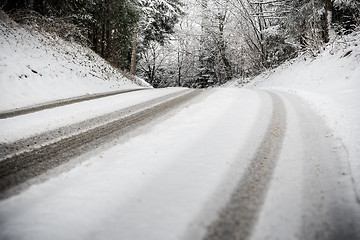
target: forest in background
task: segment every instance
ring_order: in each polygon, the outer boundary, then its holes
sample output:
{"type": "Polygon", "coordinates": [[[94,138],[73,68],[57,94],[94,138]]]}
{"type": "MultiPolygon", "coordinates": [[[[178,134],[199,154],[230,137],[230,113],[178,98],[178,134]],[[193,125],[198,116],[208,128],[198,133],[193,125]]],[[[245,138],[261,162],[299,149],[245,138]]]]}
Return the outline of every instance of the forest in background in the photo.
{"type": "Polygon", "coordinates": [[[66,40],[78,42],[89,47],[116,67],[142,77],[155,87],[179,86],[196,87],[206,87],[223,84],[232,79],[254,76],[267,69],[273,68],[303,52],[308,52],[315,57],[320,52],[323,45],[355,30],[360,26],[360,2],[356,0],[228,0],[65,0],[61,1],[49,0],[0,0],[0,7],[17,22],[36,25],[47,31],[53,31],[66,40]]]}

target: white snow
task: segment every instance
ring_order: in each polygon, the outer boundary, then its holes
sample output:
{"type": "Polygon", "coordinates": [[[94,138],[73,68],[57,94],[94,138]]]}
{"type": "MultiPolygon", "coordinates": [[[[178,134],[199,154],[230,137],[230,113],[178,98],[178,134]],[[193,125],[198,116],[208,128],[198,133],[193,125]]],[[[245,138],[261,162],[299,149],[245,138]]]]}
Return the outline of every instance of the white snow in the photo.
{"type": "Polygon", "coordinates": [[[108,97],[59,107],[47,110],[5,119],[0,119],[0,130],[1,134],[0,138],[0,142],[13,142],[22,138],[26,138],[35,135],[35,134],[52,130],[75,123],[81,122],[93,118],[100,116],[119,110],[163,96],[184,90],[183,88],[173,88],[171,89],[154,89],[136,92],[132,92],[108,97]]]}
{"type": "Polygon", "coordinates": [[[5,15],[3,11],[0,12],[0,111],[41,103],[49,101],[94,93],[104,92],[121,89],[138,88],[141,86],[150,87],[147,83],[138,79],[137,83],[135,83],[125,77],[118,71],[89,49],[81,46],[73,42],[69,42],[51,34],[38,32],[33,29],[21,26],[12,21],[5,15]]]}
{"type": "Polygon", "coordinates": [[[254,228],[250,239],[254,240],[271,239],[326,239],[337,231],[349,236],[341,238],[352,239],[350,232],[360,233],[359,223],[360,219],[360,209],[353,183],[349,170],[348,159],[343,153],[343,149],[340,143],[332,138],[330,129],[324,124],[324,120],[300,98],[286,93],[278,93],[285,102],[287,123],[286,130],[281,152],[263,205],[259,214],[259,218],[254,228]],[[324,224],[330,226],[324,229],[324,224]]]}
{"type": "Polygon", "coordinates": [[[205,226],[215,219],[218,207],[223,205],[246,167],[262,137],[261,133],[266,129],[271,111],[271,104],[267,95],[248,90],[228,89],[216,91],[200,102],[196,102],[154,128],[150,131],[92,157],[75,168],[39,185],[34,185],[22,194],[0,202],[0,215],[4,218],[0,223],[0,237],[19,239],[180,239],[185,233],[189,237],[202,236],[206,230],[205,226]],[[268,105],[267,110],[261,113],[260,106],[268,105]],[[249,140],[252,147],[245,145],[249,140]]]}
{"type": "MultiPolygon", "coordinates": [[[[0,239],[199,239],[204,235],[207,225],[214,220],[220,207],[227,202],[231,193],[261,141],[268,125],[272,110],[270,98],[266,93],[252,89],[269,89],[297,95],[316,111],[348,151],[348,160],[359,196],[360,190],[360,48],[359,35],[353,34],[330,44],[316,59],[304,55],[256,78],[246,89],[214,89],[199,98],[194,99],[178,111],[169,115],[156,125],[136,136],[119,142],[114,142],[112,147],[80,157],[78,166],[63,171],[47,180],[33,185],[19,194],[0,201],[0,239]]],[[[18,26],[8,20],[0,22],[0,51],[0,111],[61,98],[118,89],[139,87],[108,66],[105,74],[101,72],[103,61],[90,51],[74,44],[18,26]]],[[[0,141],[11,141],[47,130],[103,114],[182,89],[163,89],[129,93],[39,112],[0,121],[0,141]]],[[[284,149],[274,176],[274,185],[279,184],[279,189],[270,192],[254,236],[261,239],[271,233],[272,229],[279,221],[269,222],[265,215],[277,214],[284,222],[289,211],[296,217],[288,226],[293,229],[300,229],[301,209],[295,207],[301,204],[299,192],[287,196],[292,204],[284,205],[281,196],[303,186],[303,171],[301,162],[284,160],[301,156],[300,148],[294,150],[291,144],[301,132],[296,126],[299,122],[294,120],[285,139],[284,149]],[[278,207],[284,210],[274,213],[278,207]]],[[[296,111],[287,104],[289,119],[296,119],[296,111]]],[[[285,229],[279,236],[288,236],[285,229]]]]}
{"type": "Polygon", "coordinates": [[[348,152],[350,165],[358,195],[360,198],[360,93],[360,33],[354,33],[328,45],[324,51],[318,56],[314,58],[305,55],[293,61],[287,63],[272,71],[263,74],[254,79],[255,80],[246,86],[248,88],[257,88],[277,90],[291,93],[301,97],[322,117],[333,132],[337,138],[341,140],[348,152]]]}

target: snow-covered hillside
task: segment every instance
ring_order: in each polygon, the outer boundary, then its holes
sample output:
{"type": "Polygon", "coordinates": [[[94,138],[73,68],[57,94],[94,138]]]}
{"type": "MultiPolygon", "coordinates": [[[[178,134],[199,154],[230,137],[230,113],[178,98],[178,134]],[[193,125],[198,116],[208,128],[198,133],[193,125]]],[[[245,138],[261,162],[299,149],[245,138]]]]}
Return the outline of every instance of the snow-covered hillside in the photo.
{"type": "MultiPolygon", "coordinates": [[[[310,57],[306,54],[292,61],[286,63],[274,70],[263,73],[244,87],[247,88],[255,88],[269,89],[289,92],[303,98],[314,109],[322,116],[337,138],[341,140],[348,152],[349,158],[349,162],[357,190],[358,198],[360,195],[360,94],[360,33],[354,33],[343,38],[334,40],[316,57],[310,57]]],[[[241,85],[241,80],[238,80],[234,85],[241,85]]]]}
{"type": "Polygon", "coordinates": [[[53,34],[43,32],[41,33],[28,26],[19,25],[9,19],[7,15],[2,11],[0,13],[0,111],[41,103],[48,101],[88,94],[110,91],[114,90],[144,87],[149,87],[148,84],[140,79],[136,78],[136,83],[123,76],[119,71],[111,66],[91,50],[73,42],[66,41],[53,34]]]}

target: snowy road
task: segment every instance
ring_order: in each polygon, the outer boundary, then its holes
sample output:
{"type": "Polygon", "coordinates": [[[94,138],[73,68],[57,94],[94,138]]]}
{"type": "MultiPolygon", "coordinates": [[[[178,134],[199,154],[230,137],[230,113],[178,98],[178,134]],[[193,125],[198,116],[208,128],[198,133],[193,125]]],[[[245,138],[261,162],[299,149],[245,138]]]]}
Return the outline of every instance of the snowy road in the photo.
{"type": "MultiPolygon", "coordinates": [[[[123,135],[140,125],[143,125],[147,123],[195,96],[201,92],[199,91],[182,90],[160,97],[113,112],[86,120],[37,134],[28,138],[21,138],[16,141],[0,144],[0,192],[4,192],[14,186],[21,184],[27,180],[39,175],[50,169],[62,164],[73,158],[101,145],[106,142],[123,135]]],[[[15,120],[10,119],[8,122],[13,123],[15,120]]]]}
{"type": "Polygon", "coordinates": [[[77,97],[74,97],[63,99],[53,101],[42,104],[31,105],[31,106],[17,108],[12,110],[2,111],[0,113],[0,119],[3,119],[18,116],[48,109],[66,105],[82,102],[105,97],[121,94],[130,92],[151,89],[149,88],[136,88],[132,89],[128,89],[102,93],[89,94],[77,97]]]}
{"type": "MultiPolygon", "coordinates": [[[[116,139],[53,169],[30,181],[31,186],[20,193],[0,202],[0,239],[213,239],[358,239],[360,235],[360,205],[348,164],[346,152],[341,143],[335,140],[321,118],[300,100],[290,94],[239,89],[213,89],[188,100],[183,107],[167,113],[155,122],[140,126],[116,139]]],[[[2,139],[14,141],[19,135],[32,136],[31,129],[14,134],[2,129],[2,139]]],[[[149,100],[151,91],[127,94],[128,102],[135,103],[131,96],[149,100]]],[[[181,93],[182,89],[174,90],[163,90],[162,95],[181,93]]],[[[57,129],[53,123],[48,123],[49,129],[57,129]]],[[[68,125],[67,119],[58,124],[68,125]]],[[[8,126],[15,123],[6,122],[8,126]]]]}

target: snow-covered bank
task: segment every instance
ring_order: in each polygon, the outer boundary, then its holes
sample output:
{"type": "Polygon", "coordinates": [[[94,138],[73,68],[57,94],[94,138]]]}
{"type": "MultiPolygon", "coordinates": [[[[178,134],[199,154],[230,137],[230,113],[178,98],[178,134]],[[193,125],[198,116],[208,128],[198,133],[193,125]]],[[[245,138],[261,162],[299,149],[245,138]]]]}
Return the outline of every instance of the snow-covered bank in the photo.
{"type": "Polygon", "coordinates": [[[48,101],[94,93],[104,92],[121,89],[138,88],[139,86],[149,86],[147,83],[138,79],[136,83],[123,76],[119,71],[111,66],[91,50],[73,42],[66,41],[53,34],[45,33],[41,33],[29,27],[19,25],[9,19],[5,13],[0,10],[0,110],[6,110],[41,103],[48,101]]]}
{"type": "Polygon", "coordinates": [[[358,196],[360,196],[360,93],[360,32],[341,38],[328,45],[324,51],[319,56],[314,59],[310,57],[302,56],[290,63],[287,63],[274,70],[265,73],[255,78],[246,88],[259,88],[276,90],[288,92],[298,95],[302,98],[325,119],[328,126],[332,129],[335,136],[341,140],[348,152],[349,157],[349,161],[357,190],[358,196]]]}

